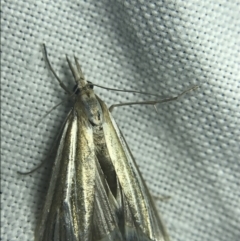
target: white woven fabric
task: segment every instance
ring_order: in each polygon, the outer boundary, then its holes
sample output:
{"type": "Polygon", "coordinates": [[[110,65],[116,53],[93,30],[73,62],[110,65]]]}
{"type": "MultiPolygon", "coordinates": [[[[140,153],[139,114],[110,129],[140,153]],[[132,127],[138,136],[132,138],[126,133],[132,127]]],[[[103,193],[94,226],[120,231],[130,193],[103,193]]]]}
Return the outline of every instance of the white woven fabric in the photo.
{"type": "MultiPolygon", "coordinates": [[[[65,59],[65,54],[78,56],[86,77],[91,82],[113,88],[138,90],[157,93],[163,96],[175,95],[195,84],[201,85],[199,90],[174,102],[158,106],[158,113],[151,107],[140,106],[116,108],[114,115],[124,134],[151,191],[154,195],[170,195],[171,199],[166,202],[156,201],[172,241],[240,241],[240,107],[240,78],[239,57],[240,10],[239,1],[215,0],[195,1],[120,1],[93,1],[43,1],[3,0],[1,12],[1,51],[2,111],[1,116],[2,146],[2,181],[1,240],[6,241],[20,240],[29,241],[34,240],[34,231],[47,190],[51,168],[50,162],[31,175],[24,176],[18,175],[16,171],[28,171],[34,168],[45,158],[64,119],[71,105],[66,101],[35,127],[43,115],[67,96],[47,68],[41,48],[42,42],[46,43],[50,59],[58,75],[72,89],[73,81],[65,59]]],[[[107,104],[146,99],[155,99],[152,97],[109,91],[95,87],[96,91],[107,104]]]]}

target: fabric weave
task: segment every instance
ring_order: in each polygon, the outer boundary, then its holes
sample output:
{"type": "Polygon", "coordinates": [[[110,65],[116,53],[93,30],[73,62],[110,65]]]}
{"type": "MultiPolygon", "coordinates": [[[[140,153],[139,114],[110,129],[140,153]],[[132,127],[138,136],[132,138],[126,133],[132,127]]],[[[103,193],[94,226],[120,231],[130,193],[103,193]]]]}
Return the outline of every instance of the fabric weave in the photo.
{"type": "MultiPolygon", "coordinates": [[[[200,85],[199,90],[183,97],[177,101],[157,106],[157,113],[153,107],[143,106],[121,107],[114,109],[113,114],[124,134],[153,196],[172,196],[167,202],[156,201],[172,241],[196,241],[209,240],[213,241],[240,240],[240,164],[239,159],[240,127],[240,79],[239,57],[240,9],[238,1],[192,1],[124,1],[120,0],[84,1],[24,1],[2,0],[1,7],[1,83],[2,95],[1,130],[2,134],[1,151],[2,182],[1,239],[5,241],[21,240],[32,241],[35,227],[44,202],[51,171],[51,161],[31,175],[21,176],[16,171],[29,171],[38,165],[48,154],[60,127],[72,105],[68,98],[46,66],[41,47],[42,42],[46,44],[50,59],[56,72],[71,91],[74,83],[65,59],[66,53],[70,58],[77,55],[87,80],[109,88],[130,89],[159,94],[164,97],[177,95],[194,84],[200,85]],[[53,111],[36,127],[36,125],[46,112],[63,100],[63,104],[53,111]]],[[[121,102],[156,99],[152,96],[110,91],[95,87],[96,93],[109,105],[121,102]]]]}

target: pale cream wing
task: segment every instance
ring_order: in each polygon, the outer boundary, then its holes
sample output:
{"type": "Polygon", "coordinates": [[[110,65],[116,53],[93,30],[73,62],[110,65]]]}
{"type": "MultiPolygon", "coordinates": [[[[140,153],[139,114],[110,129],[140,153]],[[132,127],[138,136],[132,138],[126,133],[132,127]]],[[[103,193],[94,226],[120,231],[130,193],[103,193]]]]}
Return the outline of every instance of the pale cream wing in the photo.
{"type": "Polygon", "coordinates": [[[95,172],[95,159],[92,126],[86,121],[84,121],[84,111],[81,111],[81,105],[75,105],[75,108],[79,108],[77,112],[73,109],[70,113],[63,130],[58,149],[53,169],[49,188],[41,220],[39,225],[35,233],[35,241],[88,241],[92,240],[93,204],[94,206],[95,172]],[[83,116],[77,116],[80,112],[83,116]]]}
{"type": "Polygon", "coordinates": [[[105,103],[98,98],[103,110],[103,128],[107,147],[113,164],[115,168],[116,174],[122,191],[125,204],[124,210],[128,210],[128,214],[123,215],[124,221],[124,234],[127,241],[134,240],[134,235],[137,241],[138,240],[169,241],[169,237],[164,226],[164,225],[158,215],[158,212],[146,185],[142,177],[134,159],[121,132],[111,115],[105,103]],[[137,230],[139,238],[136,235],[134,230],[137,230]],[[133,232],[132,237],[128,232],[133,232]],[[144,238],[140,239],[141,235],[144,238]]]}
{"type": "Polygon", "coordinates": [[[116,201],[111,192],[101,168],[98,162],[96,162],[96,176],[95,197],[94,210],[93,221],[94,225],[93,234],[93,241],[125,241],[119,228],[118,223],[117,213],[118,205],[116,201]]]}

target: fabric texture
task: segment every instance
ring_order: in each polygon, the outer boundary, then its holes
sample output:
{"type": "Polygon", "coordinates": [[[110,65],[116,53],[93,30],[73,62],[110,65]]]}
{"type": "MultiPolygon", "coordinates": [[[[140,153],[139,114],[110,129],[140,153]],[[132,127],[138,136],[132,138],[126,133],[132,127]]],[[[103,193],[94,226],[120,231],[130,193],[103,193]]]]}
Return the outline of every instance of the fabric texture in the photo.
{"type": "MultiPolygon", "coordinates": [[[[176,101],[157,106],[157,113],[153,106],[129,106],[116,108],[113,113],[128,142],[151,193],[155,196],[170,196],[170,200],[156,202],[172,241],[236,241],[240,240],[240,107],[240,71],[239,64],[240,2],[223,0],[187,1],[180,0],[172,1],[108,1],[52,1],[2,0],[1,5],[1,129],[2,134],[1,151],[2,206],[1,215],[1,240],[8,241],[19,240],[30,241],[34,240],[34,232],[44,201],[50,177],[52,162],[48,161],[43,167],[29,175],[19,175],[17,171],[30,171],[45,159],[72,104],[47,67],[42,49],[42,43],[46,44],[50,60],[56,72],[70,90],[75,86],[65,58],[66,53],[70,58],[77,56],[82,66],[86,79],[94,83],[111,88],[136,90],[158,94],[163,97],[174,96],[194,85],[200,86],[197,91],[187,94],[176,101]],[[36,126],[43,116],[61,101],[65,101],[54,110],[36,126]]],[[[114,103],[155,99],[155,96],[110,91],[95,87],[96,92],[109,106],[114,103]]]]}

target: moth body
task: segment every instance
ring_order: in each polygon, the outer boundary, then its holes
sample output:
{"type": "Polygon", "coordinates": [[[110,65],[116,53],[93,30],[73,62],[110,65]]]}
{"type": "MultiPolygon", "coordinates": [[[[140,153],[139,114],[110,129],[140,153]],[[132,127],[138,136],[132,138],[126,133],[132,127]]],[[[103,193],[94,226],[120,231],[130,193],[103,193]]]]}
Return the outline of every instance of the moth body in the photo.
{"type": "Polygon", "coordinates": [[[35,233],[35,241],[170,241],[150,194],[127,144],[121,132],[104,102],[94,93],[92,85],[85,80],[78,62],[75,57],[76,69],[68,59],[69,66],[75,79],[77,87],[76,95],[74,104],[68,115],[61,134],[52,172],[51,179],[44,207],[40,221],[35,233]]]}

